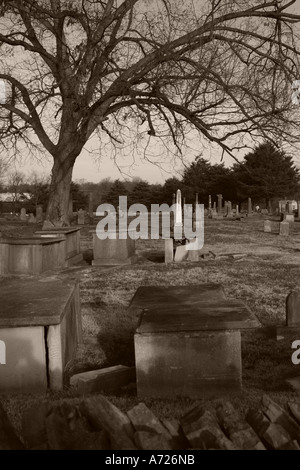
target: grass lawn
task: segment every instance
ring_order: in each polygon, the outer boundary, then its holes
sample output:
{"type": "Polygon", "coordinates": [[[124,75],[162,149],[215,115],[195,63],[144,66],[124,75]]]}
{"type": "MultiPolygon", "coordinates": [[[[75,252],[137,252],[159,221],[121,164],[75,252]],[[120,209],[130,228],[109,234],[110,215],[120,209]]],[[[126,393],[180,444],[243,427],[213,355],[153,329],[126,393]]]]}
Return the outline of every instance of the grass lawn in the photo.
{"type": "MultiPolygon", "coordinates": [[[[263,216],[256,216],[242,221],[210,220],[205,218],[205,242],[202,250],[203,258],[197,263],[187,262],[169,265],[163,263],[164,240],[138,240],[136,246],[139,257],[137,265],[107,268],[91,267],[92,245],[90,227],[82,229],[82,246],[87,264],[73,273],[80,277],[81,304],[84,338],[84,343],[69,370],[69,374],[119,364],[134,365],[134,354],[133,337],[137,322],[136,318],[130,317],[128,306],[138,286],[157,286],[196,285],[209,282],[222,284],[227,296],[245,301],[264,327],[269,327],[285,323],[285,300],[288,293],[298,288],[300,280],[300,221],[292,224],[290,237],[278,237],[279,222],[275,217],[272,223],[273,233],[263,233],[263,216]],[[225,254],[245,254],[244,258],[220,257],[225,254]]],[[[291,361],[292,349],[289,341],[276,342],[274,338],[255,332],[249,332],[242,335],[243,393],[241,397],[227,397],[244,413],[248,406],[257,404],[264,393],[268,393],[279,403],[285,404],[287,400],[295,400],[297,396],[284,379],[300,375],[300,366],[293,365],[291,361]]],[[[159,417],[180,417],[197,402],[189,399],[171,400],[144,400],[159,417]]],[[[18,427],[21,412],[29,406],[41,401],[45,397],[21,396],[13,398],[4,398],[3,404],[18,427]]],[[[131,387],[109,397],[111,401],[125,411],[138,402],[135,389],[131,387]]],[[[75,390],[67,388],[61,392],[48,392],[47,399],[54,400],[67,398],[77,400],[75,390]]],[[[16,231],[9,226],[0,229],[9,236],[16,231]]],[[[205,400],[206,407],[214,406],[220,399],[205,400]]],[[[25,225],[20,233],[33,229],[25,225]]]]}

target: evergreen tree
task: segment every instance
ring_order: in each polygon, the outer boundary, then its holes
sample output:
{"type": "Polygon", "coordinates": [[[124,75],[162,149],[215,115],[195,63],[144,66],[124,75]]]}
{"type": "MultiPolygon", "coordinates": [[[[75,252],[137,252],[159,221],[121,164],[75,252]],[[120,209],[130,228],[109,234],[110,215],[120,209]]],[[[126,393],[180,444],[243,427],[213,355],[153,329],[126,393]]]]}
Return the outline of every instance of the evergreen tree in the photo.
{"type": "Polygon", "coordinates": [[[261,199],[265,199],[267,208],[270,208],[270,202],[273,197],[287,197],[292,198],[296,197],[299,192],[300,171],[294,164],[291,156],[286,155],[283,151],[278,149],[268,141],[261,144],[245,156],[244,160],[241,165],[234,165],[234,173],[238,183],[241,193],[246,197],[251,197],[257,200],[261,199]]]}

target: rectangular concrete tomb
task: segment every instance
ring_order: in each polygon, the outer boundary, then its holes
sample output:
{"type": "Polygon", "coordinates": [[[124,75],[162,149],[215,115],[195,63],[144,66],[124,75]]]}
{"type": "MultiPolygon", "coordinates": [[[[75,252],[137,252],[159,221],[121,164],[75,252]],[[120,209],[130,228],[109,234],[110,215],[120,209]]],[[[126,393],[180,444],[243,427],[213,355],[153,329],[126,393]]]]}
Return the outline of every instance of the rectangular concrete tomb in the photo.
{"type": "Polygon", "coordinates": [[[79,291],[79,284],[77,280],[54,276],[35,279],[6,279],[1,283],[0,298],[0,340],[5,347],[5,361],[0,362],[0,393],[23,393],[42,392],[48,389],[62,389],[65,368],[75,355],[78,343],[82,342],[82,336],[79,291]]]}
{"type": "Polygon", "coordinates": [[[100,239],[97,234],[97,230],[91,231],[93,238],[93,257],[92,266],[119,265],[133,264],[137,258],[135,254],[135,240],[131,238],[127,230],[121,231],[117,230],[113,232],[108,232],[108,237],[105,239],[100,239]],[[121,232],[123,236],[120,236],[121,232]]]}
{"type": "Polygon", "coordinates": [[[0,239],[0,274],[4,275],[9,274],[15,274],[19,275],[24,274],[31,274],[29,275],[39,274],[49,270],[58,269],[64,266],[65,238],[63,237],[57,237],[54,239],[48,237],[43,239],[36,237],[24,238],[15,239],[11,238],[5,239],[0,239]]]}
{"type": "Polygon", "coordinates": [[[140,314],[140,322],[134,336],[138,397],[146,397],[163,398],[182,396],[197,398],[225,393],[240,393],[242,383],[241,344],[240,329],[258,327],[259,323],[245,304],[238,300],[226,299],[222,286],[211,284],[204,284],[195,286],[157,287],[142,287],[137,290],[131,305],[132,313],[140,314]]]}
{"type": "Polygon", "coordinates": [[[44,230],[38,231],[34,233],[40,237],[57,237],[64,236],[66,240],[65,249],[65,261],[64,266],[70,266],[79,262],[82,261],[83,257],[82,253],[80,253],[80,233],[81,227],[65,227],[59,228],[55,227],[54,229],[44,230]]]}

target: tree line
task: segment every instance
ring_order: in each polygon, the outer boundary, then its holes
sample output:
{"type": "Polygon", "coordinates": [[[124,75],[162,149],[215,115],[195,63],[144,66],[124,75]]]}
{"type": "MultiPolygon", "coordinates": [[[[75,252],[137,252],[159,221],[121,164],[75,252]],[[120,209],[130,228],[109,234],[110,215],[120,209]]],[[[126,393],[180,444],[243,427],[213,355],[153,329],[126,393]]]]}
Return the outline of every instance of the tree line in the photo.
{"type": "MultiPolygon", "coordinates": [[[[93,192],[94,212],[100,203],[110,203],[116,208],[119,204],[119,196],[128,196],[128,206],[136,203],[143,204],[149,209],[152,204],[172,203],[174,195],[180,189],[185,202],[191,204],[195,202],[196,193],[198,196],[198,201],[207,207],[210,194],[213,202],[217,200],[217,194],[222,194],[224,200],[239,204],[251,197],[254,203],[269,208],[273,198],[300,199],[300,170],[294,163],[292,157],[268,142],[264,142],[246,155],[241,163],[237,163],[228,169],[223,163],[217,164],[212,164],[201,156],[197,157],[183,172],[180,176],[167,179],[164,184],[151,184],[139,178],[122,181],[118,179],[114,181],[108,178],[97,183],[93,183],[82,180],[72,183],[71,192],[75,210],[88,208],[88,193],[93,192]]],[[[23,206],[34,212],[36,205],[41,204],[46,209],[51,190],[50,181],[35,175],[27,179],[20,173],[14,173],[8,178],[6,186],[2,186],[2,191],[11,192],[17,202],[23,201],[23,206]],[[26,193],[26,197],[21,198],[26,193]]]]}
{"type": "Polygon", "coordinates": [[[142,203],[149,208],[151,204],[163,203],[172,204],[173,196],[179,188],[185,201],[190,204],[195,203],[196,193],[198,194],[198,201],[207,207],[210,194],[213,202],[217,200],[217,194],[222,194],[223,199],[239,204],[251,197],[253,201],[270,209],[271,199],[280,198],[297,199],[300,195],[300,173],[291,156],[268,142],[259,145],[245,156],[243,161],[228,168],[222,163],[218,164],[212,164],[200,156],[185,169],[179,178],[174,177],[167,179],[163,185],[157,184],[153,185],[141,180],[133,183],[116,180],[109,185],[101,196],[101,201],[118,206],[118,195],[127,195],[129,205],[136,203],[142,203]]]}

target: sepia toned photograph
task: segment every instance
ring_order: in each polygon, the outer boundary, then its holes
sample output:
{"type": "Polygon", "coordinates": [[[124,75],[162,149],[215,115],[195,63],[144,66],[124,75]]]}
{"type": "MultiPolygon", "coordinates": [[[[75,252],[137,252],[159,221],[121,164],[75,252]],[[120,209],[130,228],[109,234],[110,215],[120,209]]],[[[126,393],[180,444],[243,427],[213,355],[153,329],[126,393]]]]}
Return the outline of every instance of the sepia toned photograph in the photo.
{"type": "Polygon", "coordinates": [[[201,450],[300,450],[300,0],[0,0],[0,450],[100,450],[98,461],[100,465],[123,465],[135,468],[170,465],[201,466],[201,450]]]}

